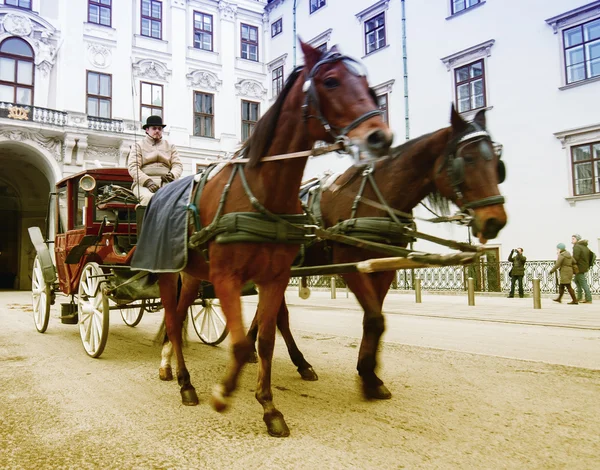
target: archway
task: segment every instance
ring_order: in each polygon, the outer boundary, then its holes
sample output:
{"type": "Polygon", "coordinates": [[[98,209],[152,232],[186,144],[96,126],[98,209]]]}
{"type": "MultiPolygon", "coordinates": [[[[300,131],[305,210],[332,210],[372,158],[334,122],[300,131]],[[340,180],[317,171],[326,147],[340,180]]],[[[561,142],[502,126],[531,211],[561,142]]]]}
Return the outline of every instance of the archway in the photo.
{"type": "Polygon", "coordinates": [[[45,222],[50,191],[56,183],[58,166],[51,155],[47,155],[32,143],[5,141],[0,141],[0,219],[2,226],[0,233],[0,289],[14,289],[27,290],[31,288],[31,270],[35,256],[35,250],[29,238],[28,227],[39,226],[45,234],[45,222]]]}

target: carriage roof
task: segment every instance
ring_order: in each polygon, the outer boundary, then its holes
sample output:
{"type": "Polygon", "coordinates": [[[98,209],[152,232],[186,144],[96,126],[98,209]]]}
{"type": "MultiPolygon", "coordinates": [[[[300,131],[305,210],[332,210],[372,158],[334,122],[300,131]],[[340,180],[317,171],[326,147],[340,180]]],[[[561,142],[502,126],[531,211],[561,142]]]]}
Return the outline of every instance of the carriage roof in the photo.
{"type": "Polygon", "coordinates": [[[68,176],[64,178],[57,183],[57,186],[64,184],[68,181],[78,179],[85,175],[89,175],[98,180],[103,180],[122,179],[128,181],[132,181],[127,168],[119,167],[117,168],[99,168],[87,169],[77,173],[68,176]]]}

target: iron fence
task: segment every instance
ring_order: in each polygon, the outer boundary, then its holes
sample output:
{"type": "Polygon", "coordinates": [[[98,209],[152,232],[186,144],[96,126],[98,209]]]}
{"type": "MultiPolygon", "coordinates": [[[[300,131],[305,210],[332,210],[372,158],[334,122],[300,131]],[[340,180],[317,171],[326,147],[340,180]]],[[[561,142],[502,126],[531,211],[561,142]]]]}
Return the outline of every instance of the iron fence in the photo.
{"type": "MultiPolygon", "coordinates": [[[[414,280],[420,278],[422,289],[433,291],[467,291],[467,278],[472,277],[475,281],[475,289],[479,292],[509,292],[511,283],[509,272],[512,267],[512,263],[506,261],[492,263],[482,262],[467,266],[451,266],[398,270],[391,288],[393,290],[405,291],[414,289],[414,280]]],[[[524,292],[532,293],[532,278],[539,278],[541,292],[547,294],[556,293],[558,289],[558,273],[548,274],[556,262],[552,260],[543,260],[539,261],[527,261],[523,280],[524,292]]],[[[597,261],[587,274],[587,278],[592,294],[600,295],[600,261],[597,261]]],[[[330,288],[331,276],[307,276],[306,281],[308,287],[319,288],[330,288]]],[[[341,288],[346,287],[342,277],[336,276],[336,287],[341,288]]],[[[293,278],[289,281],[291,286],[297,286],[300,278],[293,278]]]]}

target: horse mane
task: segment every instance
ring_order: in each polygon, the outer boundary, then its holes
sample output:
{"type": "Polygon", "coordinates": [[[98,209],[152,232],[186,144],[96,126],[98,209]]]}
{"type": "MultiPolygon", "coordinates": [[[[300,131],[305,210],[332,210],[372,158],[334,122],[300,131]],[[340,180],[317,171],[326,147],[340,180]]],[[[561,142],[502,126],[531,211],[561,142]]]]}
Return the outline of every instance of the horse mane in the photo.
{"type": "Polygon", "coordinates": [[[243,154],[244,157],[249,159],[247,166],[249,168],[255,167],[268,152],[272,143],[273,136],[279,119],[282,107],[291,89],[300,75],[303,67],[301,66],[293,70],[289,76],[282,90],[274,103],[262,117],[257,122],[251,135],[236,154],[243,154]]]}
{"type": "MultiPolygon", "coordinates": [[[[390,150],[389,157],[386,161],[386,165],[392,159],[410,155],[421,150],[421,144],[439,131],[435,131],[407,141],[400,145],[391,149],[390,150]]],[[[448,215],[450,212],[450,200],[443,196],[435,188],[426,198],[427,202],[435,211],[439,212],[443,215],[448,215]]]]}

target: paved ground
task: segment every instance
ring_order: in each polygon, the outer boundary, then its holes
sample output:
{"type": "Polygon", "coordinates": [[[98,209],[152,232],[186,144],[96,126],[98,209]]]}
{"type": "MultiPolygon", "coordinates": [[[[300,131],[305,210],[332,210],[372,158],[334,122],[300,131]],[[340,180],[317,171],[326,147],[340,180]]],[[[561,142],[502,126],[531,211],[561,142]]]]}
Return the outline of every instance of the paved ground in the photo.
{"type": "MultiPolygon", "coordinates": [[[[550,297],[542,297],[541,302],[541,309],[533,309],[533,297],[511,298],[497,296],[475,295],[475,306],[469,306],[467,295],[443,295],[422,291],[422,303],[416,304],[414,293],[389,293],[384,304],[384,312],[388,315],[399,314],[464,319],[492,322],[514,323],[536,325],[551,325],[584,329],[600,330],[600,299],[596,299],[590,304],[568,305],[564,298],[561,304],[552,301],[550,297]]],[[[304,301],[297,296],[297,288],[289,288],[286,296],[289,306],[297,305],[302,306],[308,305],[330,308],[353,309],[358,305],[352,293],[347,294],[346,289],[336,289],[336,299],[331,299],[331,292],[327,290],[311,290],[311,297],[304,301]]]]}

